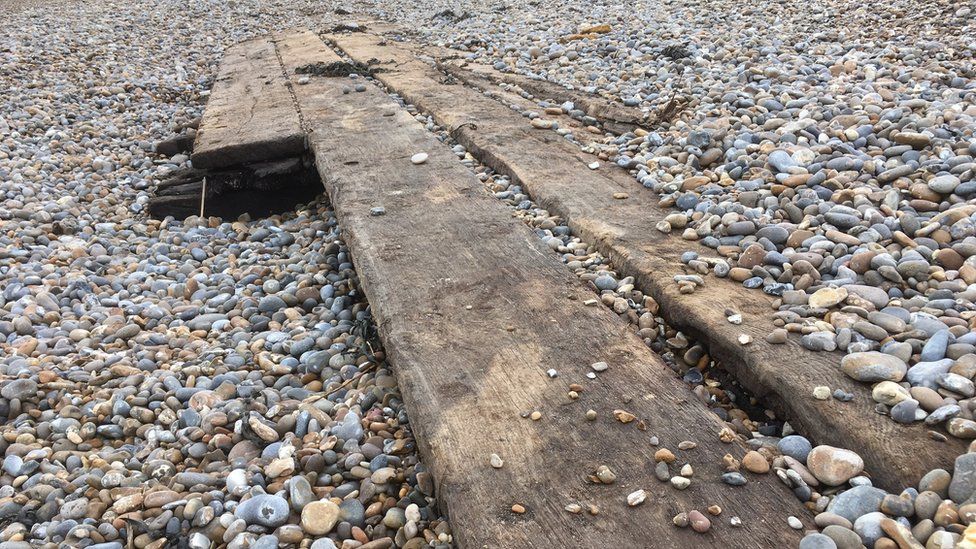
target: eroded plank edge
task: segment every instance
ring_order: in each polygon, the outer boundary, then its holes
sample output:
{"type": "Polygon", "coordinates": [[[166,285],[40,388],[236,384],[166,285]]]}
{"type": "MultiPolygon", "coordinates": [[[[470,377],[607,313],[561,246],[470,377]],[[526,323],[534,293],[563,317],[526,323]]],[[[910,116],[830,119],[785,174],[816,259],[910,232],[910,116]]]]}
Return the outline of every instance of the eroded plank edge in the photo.
{"type": "Polygon", "coordinates": [[[363,63],[372,59],[378,79],[431,116],[482,162],[521,183],[541,206],[562,217],[574,231],[612,259],[622,274],[635,276],[638,285],[660,302],[663,314],[670,324],[699,338],[743,384],[818,443],[848,448],[860,453],[878,484],[892,491],[916,484],[925,473],[936,467],[949,468],[965,447],[963,441],[934,442],[923,424],[901,425],[875,412],[870,387],[845,377],[839,369],[840,353],[814,353],[803,348],[793,337],[786,345],[770,345],[762,339],[773,329],[770,297],[726,280],[708,277],[705,287],[688,296],[679,293],[672,276],[685,273],[679,255],[690,248],[712,257],[715,251],[659,233],[653,226],[670,212],[660,209],[656,198],[623,170],[610,165],[593,172],[585,165],[593,160],[553,132],[529,128],[523,117],[480,93],[457,84],[444,84],[442,74],[418,59],[408,46],[366,32],[349,35],[334,34],[327,37],[352,58],[363,63]],[[855,393],[853,402],[821,401],[812,398],[813,389],[821,384],[855,393]],[[738,327],[727,322],[724,312],[727,307],[742,313],[744,320],[738,327]],[[751,335],[753,343],[745,347],[737,342],[739,334],[751,335]],[[615,192],[628,193],[625,201],[612,198],[615,192]]]}
{"type": "MultiPolygon", "coordinates": [[[[791,547],[801,534],[786,527],[786,516],[810,517],[774,475],[752,476],[748,485],[733,488],[720,482],[723,454],[744,455],[744,446],[719,442],[722,424],[611,311],[582,303],[593,296],[508,209],[486,193],[481,182],[440,142],[379,88],[369,84],[365,92],[342,94],[347,78],[314,77],[307,85],[294,87],[302,115],[311,128],[310,143],[401,388],[423,458],[437,479],[439,501],[445,505],[460,548],[591,547],[791,547]],[[654,478],[651,434],[695,468],[692,484],[685,492],[676,490],[654,478]],[[674,527],[670,521],[676,513],[715,504],[724,509],[706,535],[674,527]],[[613,485],[591,484],[586,477],[603,464],[618,474],[613,485]],[[571,514],[563,509],[568,503],[597,504],[600,514],[571,514]],[[649,497],[642,506],[628,508],[625,495],[646,488],[649,497]],[[626,424],[612,418],[614,409],[626,409],[639,419],[626,424]],[[593,381],[584,376],[598,360],[611,365],[593,381]],[[422,150],[430,155],[426,163],[414,166],[409,157],[422,150]],[[584,386],[576,402],[567,397],[571,382],[584,386]],[[537,409],[543,416],[539,421],[524,420],[519,414],[537,409]],[[488,465],[492,452],[506,460],[501,470],[488,465]],[[597,421],[585,421],[584,412],[591,408],[599,413],[597,421]],[[683,452],[676,445],[686,439],[698,445],[683,452]],[[523,515],[510,512],[515,502],[527,508],[523,515]],[[742,518],[742,528],[729,526],[731,516],[742,518]],[[376,207],[386,208],[384,216],[369,214],[376,207]],[[558,378],[547,377],[548,369],[558,370],[558,378]]],[[[287,73],[308,62],[337,60],[312,32],[291,32],[276,42],[287,73]]]]}
{"type": "Polygon", "coordinates": [[[237,44],[226,50],[197,134],[191,159],[196,169],[211,169],[235,166],[301,155],[305,148],[305,138],[293,100],[287,88],[273,44],[269,38],[261,38],[237,44]]]}

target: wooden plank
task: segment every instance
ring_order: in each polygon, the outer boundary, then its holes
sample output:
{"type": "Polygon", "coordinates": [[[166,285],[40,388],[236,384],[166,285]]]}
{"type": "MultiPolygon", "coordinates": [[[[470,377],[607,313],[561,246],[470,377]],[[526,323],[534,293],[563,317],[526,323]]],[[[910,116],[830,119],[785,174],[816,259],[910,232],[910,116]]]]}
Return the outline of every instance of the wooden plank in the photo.
{"type": "MultiPolygon", "coordinates": [[[[446,507],[459,547],[647,547],[664,544],[676,547],[794,547],[800,536],[785,525],[788,514],[810,519],[796,499],[773,475],[751,476],[749,484],[734,488],[720,482],[723,454],[744,455],[744,446],[718,440],[723,424],[682,384],[621,319],[605,308],[583,305],[593,296],[505,206],[487,194],[481,182],[446,147],[379,88],[369,85],[365,92],[342,94],[347,78],[312,77],[310,84],[294,87],[302,114],[311,129],[310,143],[400,385],[423,458],[435,476],[439,499],[446,507]],[[692,485],[681,492],[654,478],[652,435],[694,467],[692,485]],[[705,535],[674,527],[671,520],[676,513],[715,504],[724,510],[705,535]],[[614,485],[593,484],[586,478],[603,464],[618,474],[614,485]],[[597,504],[600,514],[572,514],[563,509],[569,503],[597,504]],[[648,490],[648,502],[630,509],[625,496],[639,489],[648,490]],[[614,409],[625,409],[640,419],[624,425],[612,417],[614,409]],[[610,369],[589,380],[592,363],[606,361],[610,369]],[[419,151],[430,154],[426,164],[412,165],[410,157],[419,151]],[[572,382],[584,386],[576,402],[567,397],[572,382]],[[488,465],[492,452],[506,460],[499,470],[488,465]],[[676,447],[683,440],[695,441],[696,448],[682,452],[676,447]],[[520,416],[535,409],[543,415],[538,422],[520,416]],[[584,420],[587,408],[599,412],[597,421],[584,420]],[[743,519],[741,529],[728,525],[732,515],[743,519]],[[510,511],[517,502],[527,509],[523,515],[510,511]],[[370,215],[377,206],[385,208],[385,215],[370,215]]],[[[306,32],[282,36],[277,46],[289,75],[296,65],[338,61],[314,34],[306,32]]]]}
{"type": "Polygon", "coordinates": [[[629,132],[637,128],[648,128],[649,115],[645,115],[638,110],[618,105],[601,98],[565,88],[555,83],[539,79],[534,79],[519,75],[497,71],[493,68],[485,65],[452,58],[443,58],[438,60],[437,65],[444,72],[461,80],[467,84],[482,88],[486,82],[495,85],[506,84],[517,87],[541,100],[551,101],[556,103],[571,102],[588,116],[597,120],[605,129],[618,134],[629,132]]]}
{"type": "Polygon", "coordinates": [[[953,438],[941,444],[930,439],[924,424],[901,425],[875,412],[869,387],[846,377],[839,370],[840,353],[816,353],[805,350],[793,337],[786,345],[770,345],[762,338],[773,329],[770,297],[730,281],[708,277],[705,287],[689,295],[680,294],[672,277],[685,272],[679,255],[689,249],[714,257],[714,251],[659,232],[653,227],[670,212],[659,207],[657,198],[623,170],[609,164],[594,172],[585,166],[594,159],[551,131],[531,129],[520,115],[464,85],[443,85],[443,75],[416,58],[409,48],[369,33],[329,36],[349,57],[363,62],[373,58],[377,78],[419,108],[427,112],[483,163],[519,182],[541,206],[562,217],[576,233],[611,258],[624,275],[636,276],[637,285],[660,302],[663,314],[672,325],[700,339],[744,385],[817,443],[849,448],[860,454],[879,485],[893,491],[916,484],[923,474],[936,467],[951,468],[956,455],[965,451],[965,442],[953,438]],[[811,398],[814,387],[824,385],[856,394],[853,402],[821,401],[811,398]],[[740,327],[727,323],[724,312],[727,307],[742,313],[744,321],[740,327]],[[753,344],[743,347],[736,339],[744,333],[753,337],[753,344]],[[629,193],[626,201],[613,198],[615,192],[629,193]]]}
{"type": "MultiPolygon", "coordinates": [[[[605,129],[618,134],[627,132],[639,127],[646,128],[656,117],[657,113],[644,113],[640,109],[626,106],[595,94],[589,93],[540,78],[532,78],[519,74],[499,71],[490,66],[466,59],[468,52],[439,46],[426,45],[419,51],[421,55],[430,56],[442,71],[466,83],[483,89],[487,88],[486,84],[498,87],[501,83],[516,87],[534,96],[536,100],[552,101],[558,103],[571,102],[588,116],[596,118],[605,129]]],[[[362,23],[363,28],[367,28],[375,34],[398,36],[406,36],[414,33],[402,28],[383,21],[369,21],[362,23]]]]}
{"type": "Polygon", "coordinates": [[[240,43],[228,49],[225,53],[196,137],[191,159],[195,168],[206,169],[228,167],[300,155],[305,149],[305,139],[292,95],[288,89],[272,42],[267,37],[240,43]]]}

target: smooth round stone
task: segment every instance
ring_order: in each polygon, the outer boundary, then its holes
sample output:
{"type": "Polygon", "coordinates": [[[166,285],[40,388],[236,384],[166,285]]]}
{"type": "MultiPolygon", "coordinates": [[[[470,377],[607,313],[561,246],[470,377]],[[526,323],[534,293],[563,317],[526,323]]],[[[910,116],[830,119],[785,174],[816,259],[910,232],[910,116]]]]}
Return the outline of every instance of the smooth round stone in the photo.
{"type": "Polygon", "coordinates": [[[732,486],[741,486],[746,484],[747,480],[741,473],[735,472],[728,472],[721,475],[721,478],[723,482],[732,486]]]}
{"type": "Polygon", "coordinates": [[[284,300],[276,295],[264,296],[259,302],[258,309],[264,313],[271,313],[287,307],[287,305],[284,300]]]}
{"type": "Polygon", "coordinates": [[[976,394],[976,387],[971,380],[961,375],[950,372],[939,375],[936,379],[939,386],[947,390],[967,398],[976,394]]]}
{"type": "Polygon", "coordinates": [[[927,340],[920,353],[919,362],[931,362],[940,360],[945,358],[946,350],[950,340],[950,332],[947,330],[939,330],[927,340]]]}
{"type": "Polygon", "coordinates": [[[926,387],[912,387],[910,390],[910,396],[919,402],[920,407],[928,412],[932,412],[941,407],[945,401],[943,397],[936,391],[926,387]]]}
{"type": "Polygon", "coordinates": [[[885,495],[886,491],[870,486],[864,485],[855,487],[843,492],[832,499],[826,510],[853,522],[865,514],[878,511],[885,495]]]}
{"type": "Polygon", "coordinates": [[[24,464],[24,460],[19,456],[13,454],[9,454],[4,459],[2,465],[2,469],[9,474],[14,477],[18,476],[24,464]]]}
{"type": "Polygon", "coordinates": [[[398,507],[392,507],[386,513],[382,521],[385,526],[394,530],[401,528],[406,524],[406,520],[404,510],[398,507]]]}
{"type": "Polygon", "coordinates": [[[704,533],[710,529],[711,523],[707,517],[697,510],[693,510],[688,513],[687,517],[690,525],[695,532],[704,533]]]}
{"type": "Polygon", "coordinates": [[[807,457],[806,464],[810,472],[821,482],[830,486],[840,486],[863,471],[864,465],[863,459],[852,451],[825,445],[822,445],[812,449],[807,457]]]}
{"type": "Polygon", "coordinates": [[[853,524],[848,527],[837,525],[828,525],[822,531],[823,534],[831,538],[835,543],[838,549],[860,549],[863,545],[860,537],[857,533],[853,531],[853,524]]]}
{"type": "Polygon", "coordinates": [[[21,378],[8,382],[0,391],[0,396],[8,400],[16,399],[25,400],[33,400],[36,396],[38,386],[35,380],[27,378],[21,378]]]}
{"type": "Polygon", "coordinates": [[[237,495],[243,495],[248,487],[246,472],[244,469],[235,469],[226,476],[225,485],[228,492],[237,495]]]}
{"type": "Polygon", "coordinates": [[[301,513],[301,526],[304,531],[309,534],[318,536],[328,534],[335,526],[339,520],[341,512],[339,506],[328,500],[312,501],[305,505],[301,513]]]}
{"type": "Polygon", "coordinates": [[[899,384],[891,381],[883,381],[876,384],[872,390],[872,398],[877,402],[889,406],[893,406],[912,397],[910,392],[899,384]]]}
{"type": "Polygon", "coordinates": [[[833,333],[824,331],[807,334],[801,337],[801,345],[805,348],[812,351],[819,352],[824,351],[829,352],[835,350],[837,346],[835,337],[833,333]]]}
{"type": "Polygon", "coordinates": [[[918,486],[919,492],[931,491],[936,493],[943,497],[948,497],[948,489],[951,483],[952,475],[947,471],[943,469],[933,469],[924,475],[920,481],[918,486]]]}
{"type": "Polygon", "coordinates": [[[604,274],[597,277],[592,283],[600,290],[615,290],[618,284],[616,279],[609,275],[604,274]]]}
{"type": "Polygon", "coordinates": [[[742,466],[747,470],[753,473],[759,474],[763,474],[769,471],[770,467],[769,464],[763,455],[756,451],[748,451],[741,461],[742,466]]]}
{"type": "Polygon", "coordinates": [[[862,382],[901,381],[905,376],[908,369],[904,361],[897,357],[874,351],[851,353],[841,359],[841,369],[845,374],[854,379],[862,382]]]}
{"type": "Polygon", "coordinates": [[[976,453],[966,453],[957,457],[955,461],[952,476],[952,480],[948,488],[948,495],[954,502],[961,503],[971,498],[976,492],[976,453]]]}
{"type": "Polygon", "coordinates": [[[885,535],[881,527],[881,521],[888,518],[881,512],[871,512],[863,515],[854,522],[854,530],[868,547],[873,547],[879,538],[885,535]]]}
{"type": "Polygon", "coordinates": [[[791,457],[805,464],[808,455],[813,448],[809,440],[799,435],[790,435],[780,439],[777,443],[777,449],[783,454],[791,457]]]}
{"type": "Polygon", "coordinates": [[[823,534],[816,533],[814,534],[810,534],[801,539],[799,546],[799,549],[837,549],[837,546],[833,539],[823,534]]]}
{"type": "Polygon", "coordinates": [[[838,525],[848,529],[852,527],[852,523],[846,519],[836,514],[824,511],[816,515],[814,520],[816,525],[821,528],[825,528],[831,525],[838,525]]]}
{"type": "Polygon", "coordinates": [[[829,308],[837,305],[847,298],[849,292],[843,287],[839,288],[827,287],[818,290],[808,297],[808,306],[815,308],[829,308]]]}
{"type": "Polygon", "coordinates": [[[929,180],[927,184],[930,189],[936,192],[944,194],[952,193],[960,184],[960,179],[953,175],[940,175],[929,180]]]}
{"type": "Polygon", "coordinates": [[[952,435],[958,438],[967,439],[976,439],[976,421],[956,417],[950,420],[947,425],[947,431],[952,435]]]}
{"type": "Polygon", "coordinates": [[[365,506],[357,499],[347,499],[339,505],[341,511],[340,516],[340,520],[347,522],[355,526],[363,527],[365,519],[365,506]]]}
{"type": "Polygon", "coordinates": [[[942,374],[947,373],[954,363],[950,358],[932,362],[920,362],[914,365],[908,371],[906,378],[909,383],[913,386],[923,386],[935,390],[939,390],[938,379],[942,374]]]}
{"type": "Polygon", "coordinates": [[[889,413],[890,417],[898,423],[907,424],[914,422],[917,419],[918,403],[915,399],[907,399],[893,405],[889,413]]]}
{"type": "Polygon", "coordinates": [[[919,519],[924,520],[933,518],[944,498],[937,493],[930,491],[923,491],[915,498],[914,505],[915,516],[919,519]]]}
{"type": "Polygon", "coordinates": [[[259,494],[239,504],[235,510],[234,515],[247,523],[272,528],[278,527],[287,522],[289,513],[289,507],[287,501],[280,496],[264,494],[259,494]]]}
{"type": "Polygon", "coordinates": [[[428,153],[424,152],[420,152],[411,156],[411,162],[416,165],[419,165],[425,163],[429,157],[428,153]]]}
{"type": "Polygon", "coordinates": [[[289,489],[289,496],[292,509],[297,512],[301,512],[304,507],[315,499],[310,483],[304,476],[295,476],[290,480],[289,489]]]}
{"type": "Polygon", "coordinates": [[[669,481],[671,477],[670,471],[668,465],[668,463],[664,461],[661,461],[656,464],[655,469],[655,476],[663,482],[669,481]]]}

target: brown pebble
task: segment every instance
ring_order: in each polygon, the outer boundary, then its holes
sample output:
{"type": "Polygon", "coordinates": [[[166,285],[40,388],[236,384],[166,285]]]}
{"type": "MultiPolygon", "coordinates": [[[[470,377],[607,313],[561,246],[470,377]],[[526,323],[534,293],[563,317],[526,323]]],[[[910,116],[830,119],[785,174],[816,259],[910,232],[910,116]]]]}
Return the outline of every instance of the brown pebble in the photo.
{"type": "Polygon", "coordinates": [[[728,472],[735,472],[739,471],[740,467],[740,461],[730,454],[726,454],[723,458],[723,463],[724,469],[728,472]]]}
{"type": "Polygon", "coordinates": [[[707,508],[708,513],[714,516],[718,516],[722,513],[722,509],[720,506],[716,505],[712,505],[707,508]]]}
{"type": "Polygon", "coordinates": [[[526,512],[526,508],[523,506],[519,504],[514,504],[511,508],[511,512],[518,514],[523,514],[526,512]]]}
{"type": "Polygon", "coordinates": [[[631,422],[635,420],[636,416],[624,410],[616,409],[618,410],[614,410],[613,414],[616,419],[622,423],[626,424],[631,422]]]}
{"type": "Polygon", "coordinates": [[[655,452],[654,457],[655,461],[660,462],[673,463],[676,459],[675,455],[671,451],[666,448],[660,448],[655,452]]]}
{"type": "Polygon", "coordinates": [[[763,474],[769,471],[769,464],[763,456],[758,451],[750,451],[742,458],[742,465],[750,472],[758,474],[763,474]]]}
{"type": "Polygon", "coordinates": [[[898,544],[894,541],[886,537],[882,537],[875,542],[874,549],[898,549],[898,544]]]}

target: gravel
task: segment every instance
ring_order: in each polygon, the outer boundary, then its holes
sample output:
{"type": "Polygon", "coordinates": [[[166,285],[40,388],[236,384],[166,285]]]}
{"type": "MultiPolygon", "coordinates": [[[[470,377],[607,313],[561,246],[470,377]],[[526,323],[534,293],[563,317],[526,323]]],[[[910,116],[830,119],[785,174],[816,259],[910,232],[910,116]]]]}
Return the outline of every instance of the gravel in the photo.
{"type": "Polygon", "coordinates": [[[419,458],[407,415],[333,212],[321,199],[265,219],[149,219],[144,211],[153,184],[188,165],[187,155],[155,156],[153,145],[199,117],[224,47],[268,30],[331,19],[333,10],[315,9],[302,2],[160,2],[144,5],[106,1],[2,4],[0,50],[0,310],[0,441],[3,530],[0,545],[52,548],[273,547],[451,547],[451,529],[438,510],[433,480],[419,458]]]}
{"type": "MultiPolygon", "coordinates": [[[[329,29],[342,19],[327,8],[300,2],[158,2],[148,8],[119,2],[4,2],[0,44],[0,285],[0,414],[4,414],[0,492],[9,522],[0,539],[43,547],[120,547],[131,532],[139,547],[161,547],[175,535],[192,547],[309,546],[324,549],[387,539],[399,547],[449,546],[451,530],[437,510],[431,477],[417,458],[406,412],[380,347],[336,220],[326,204],[317,201],[264,220],[149,220],[143,213],[153,184],[188,164],[185,156],[154,156],[152,144],[199,118],[222,48],[253,35],[294,24],[329,29]]],[[[976,438],[976,177],[976,94],[972,8],[945,0],[856,5],[835,0],[813,4],[666,2],[644,4],[521,0],[468,12],[438,0],[345,6],[409,25],[417,40],[457,47],[498,69],[547,78],[642,110],[653,117],[669,103],[679,107],[648,132],[594,137],[599,159],[625,167],[675,213],[659,229],[714,249],[714,259],[687,255],[686,263],[713,265],[712,273],[777,297],[772,343],[795,337],[810,351],[844,351],[846,375],[871,386],[879,411],[904,424],[919,421],[957,438],[976,438]],[[609,28],[579,37],[578,31],[604,22],[609,28]]],[[[891,495],[871,485],[848,450],[816,446],[754,400],[721,370],[702,344],[662,322],[658,304],[510,180],[486,169],[440,132],[498,199],[506,201],[596,294],[595,301],[613,309],[753,448],[748,474],[774,473],[817,512],[824,535],[807,536],[804,547],[844,547],[910,535],[950,545],[959,541],[971,508],[974,452],[960,456],[953,471],[934,470],[914,489],[891,495]],[[904,500],[915,500],[914,516],[906,516],[904,500]]],[[[692,510],[684,521],[701,533],[712,527],[708,518],[692,510]]],[[[748,482],[748,476],[731,470],[721,478],[732,486],[748,482]]],[[[633,506],[645,500],[641,490],[626,499],[633,506]]],[[[701,279],[675,283],[692,292],[701,279]]],[[[853,397],[838,389],[836,406],[853,397]]],[[[427,117],[413,111],[428,128],[439,131],[427,117]]],[[[557,128],[535,115],[535,126],[557,128]]]]}

